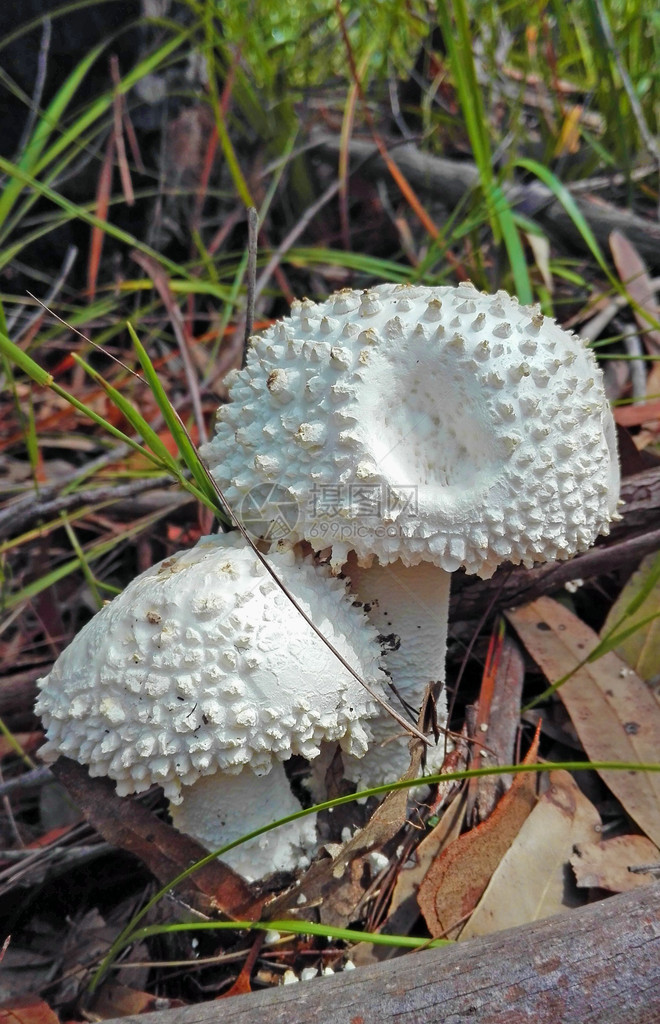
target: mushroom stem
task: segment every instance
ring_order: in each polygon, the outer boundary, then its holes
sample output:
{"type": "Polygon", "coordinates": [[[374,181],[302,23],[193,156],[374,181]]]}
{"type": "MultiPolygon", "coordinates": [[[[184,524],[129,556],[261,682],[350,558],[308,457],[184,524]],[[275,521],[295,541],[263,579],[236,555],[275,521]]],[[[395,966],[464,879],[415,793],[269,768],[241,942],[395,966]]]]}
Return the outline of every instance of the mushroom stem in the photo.
{"type": "Polygon", "coordinates": [[[363,605],[363,610],[379,632],[385,655],[385,666],[401,699],[416,717],[428,682],[444,682],[447,639],[447,627],[451,574],[427,561],[408,568],[399,560],[382,566],[376,559],[370,568],[359,568],[355,554],[351,553],[344,570],[350,581],[350,590],[363,605]]]}
{"type": "MultiPolygon", "coordinates": [[[[302,809],[291,790],[282,762],[274,762],[269,772],[259,777],[247,766],[237,775],[210,775],[201,778],[191,786],[181,788],[181,804],[170,804],[170,813],[175,827],[195,839],[210,850],[217,849],[255,830],[302,809]]],[[[223,854],[221,859],[250,882],[276,871],[292,871],[308,865],[317,843],[315,815],[309,815],[258,836],[223,854]]]]}
{"type": "MultiPolygon", "coordinates": [[[[426,561],[408,568],[400,560],[384,565],[375,560],[369,568],[359,567],[355,553],[351,552],[343,570],[350,581],[350,590],[380,635],[383,652],[383,665],[391,679],[393,692],[388,697],[395,707],[401,705],[403,712],[415,725],[429,682],[444,684],[449,600],[451,574],[426,561]]],[[[408,768],[410,763],[409,736],[391,716],[382,710],[367,726],[373,737],[367,752],[361,759],[342,753],[344,776],[356,784],[359,789],[398,780],[408,768]]],[[[322,744],[322,757],[313,763],[309,787],[316,800],[325,797],[324,775],[336,747],[322,744]]],[[[442,735],[437,745],[426,749],[426,770],[439,771],[444,760],[445,744],[442,735]]],[[[446,726],[447,708],[444,688],[439,687],[435,712],[440,730],[446,726]]]]}

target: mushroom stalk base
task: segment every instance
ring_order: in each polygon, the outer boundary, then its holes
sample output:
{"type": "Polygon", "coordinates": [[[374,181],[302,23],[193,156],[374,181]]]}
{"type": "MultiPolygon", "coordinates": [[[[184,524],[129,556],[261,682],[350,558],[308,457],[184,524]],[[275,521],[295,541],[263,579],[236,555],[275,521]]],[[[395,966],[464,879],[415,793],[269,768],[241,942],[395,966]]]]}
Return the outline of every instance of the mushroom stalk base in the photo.
{"type": "MultiPolygon", "coordinates": [[[[174,826],[182,832],[191,836],[210,850],[217,849],[260,827],[300,810],[301,806],[291,791],[289,782],[281,762],[275,762],[268,774],[259,777],[247,766],[238,775],[218,774],[203,777],[191,786],[183,786],[181,804],[170,804],[170,812],[174,826]]],[[[223,854],[221,859],[250,882],[263,878],[277,871],[293,871],[307,866],[316,847],[316,815],[309,815],[258,836],[223,854]]]]}

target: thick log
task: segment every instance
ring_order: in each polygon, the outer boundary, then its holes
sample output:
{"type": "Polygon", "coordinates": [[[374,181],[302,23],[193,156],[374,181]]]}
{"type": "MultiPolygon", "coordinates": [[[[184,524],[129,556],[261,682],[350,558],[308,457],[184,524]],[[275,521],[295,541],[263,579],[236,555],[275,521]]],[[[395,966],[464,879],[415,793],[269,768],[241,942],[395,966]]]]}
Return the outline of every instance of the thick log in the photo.
{"type": "Polygon", "coordinates": [[[335,976],[239,996],[222,1003],[214,1002],[120,1019],[122,1024],[211,1024],[220,1021],[242,1024],[389,1024],[522,1024],[656,1024],[660,1019],[660,884],[656,884],[536,923],[452,946],[424,951],[335,976]]]}

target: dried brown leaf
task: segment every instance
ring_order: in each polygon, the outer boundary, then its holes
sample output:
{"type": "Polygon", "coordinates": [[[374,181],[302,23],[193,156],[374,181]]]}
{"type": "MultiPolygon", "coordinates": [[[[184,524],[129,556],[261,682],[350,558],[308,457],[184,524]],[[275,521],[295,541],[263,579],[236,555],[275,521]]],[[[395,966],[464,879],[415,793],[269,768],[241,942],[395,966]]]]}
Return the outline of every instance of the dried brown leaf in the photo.
{"type": "Polygon", "coordinates": [[[29,996],[13,1002],[11,1006],[0,1007],[0,1024],[59,1024],[59,1019],[47,1003],[35,997],[34,999],[29,996]]]}
{"type": "MultiPolygon", "coordinates": [[[[502,798],[488,820],[453,841],[433,863],[419,887],[418,903],[432,937],[454,937],[456,926],[475,908],[495,870],[536,803],[536,778],[534,774],[521,773],[515,776],[510,789],[502,798]]],[[[539,734],[538,730],[524,763],[531,764],[536,762],[539,734]]]]}
{"type": "Polygon", "coordinates": [[[601,822],[597,810],[581,792],[570,774],[562,770],[550,772],[550,787],[524,822],[518,834],[496,869],[480,902],[460,936],[461,940],[487,934],[547,917],[583,902],[571,888],[567,868],[573,847],[577,843],[597,842],[600,837],[601,822]]]}
{"type": "Polygon", "coordinates": [[[162,1010],[185,1005],[183,1001],[178,999],[168,999],[112,981],[103,984],[90,1007],[95,1019],[104,1020],[136,1015],[158,1009],[162,1010]]]}
{"type": "MultiPolygon", "coordinates": [[[[491,644],[494,654],[491,671],[484,671],[477,711],[476,738],[485,746],[477,747],[477,761],[483,766],[513,764],[520,717],[520,702],[525,672],[523,656],[516,640],[512,637],[503,636],[491,644]]],[[[468,821],[476,823],[487,819],[510,784],[510,777],[498,775],[489,775],[471,779],[468,788],[468,821]]]]}
{"type": "MultiPolygon", "coordinates": [[[[556,681],[573,671],[571,676],[558,690],[586,752],[592,761],[657,763],[660,750],[660,707],[647,686],[615,652],[609,652],[594,662],[577,667],[599,643],[599,636],[562,605],[548,597],[506,613],[524,645],[550,681],[556,681]]],[[[613,770],[599,773],[633,819],[654,843],[660,844],[660,773],[613,770]]]]}
{"type": "MultiPolygon", "coordinates": [[[[637,610],[628,616],[623,624],[626,630],[635,625],[640,625],[636,631],[622,640],[615,651],[646,682],[650,684],[655,695],[660,701],[660,583],[656,583],[646,598],[637,610]],[[646,621],[655,614],[656,618],[646,621]]],[[[643,560],[639,568],[631,577],[612,606],[601,631],[601,635],[605,635],[620,622],[628,606],[645,588],[650,574],[654,572],[660,559],[660,553],[656,553],[643,560]]]]}
{"type": "Polygon", "coordinates": [[[625,835],[602,841],[598,843],[576,844],[574,855],[569,859],[575,875],[578,888],[601,888],[613,892],[623,892],[652,883],[655,877],[651,872],[633,872],[629,868],[656,865],[660,866],[660,850],[646,837],[638,835],[625,835]]]}
{"type": "MultiPolygon", "coordinates": [[[[637,426],[650,421],[660,419],[660,399],[655,398],[646,402],[637,403],[633,405],[618,406],[613,411],[616,423],[623,427],[630,427],[637,426]]],[[[648,392],[653,393],[659,390],[649,381],[648,388],[648,392]]]]}

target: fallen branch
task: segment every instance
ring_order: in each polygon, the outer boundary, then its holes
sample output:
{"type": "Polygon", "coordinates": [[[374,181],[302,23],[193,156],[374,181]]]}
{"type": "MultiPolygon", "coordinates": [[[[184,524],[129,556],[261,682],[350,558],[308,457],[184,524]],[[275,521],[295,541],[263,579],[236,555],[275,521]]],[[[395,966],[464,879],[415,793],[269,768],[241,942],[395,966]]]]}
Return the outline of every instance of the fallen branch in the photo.
{"type": "MultiPolygon", "coordinates": [[[[479,186],[479,171],[472,161],[447,159],[422,152],[413,144],[391,145],[388,155],[416,191],[433,196],[451,210],[472,190],[479,186]]],[[[656,220],[646,219],[599,199],[577,194],[573,197],[579,211],[586,219],[603,251],[609,251],[609,236],[612,231],[622,231],[651,267],[660,267],[660,225],[656,220]]],[[[550,235],[559,236],[572,248],[585,251],[584,238],[567,212],[548,187],[538,181],[531,180],[523,183],[505,183],[502,187],[507,200],[516,210],[537,221],[550,235]]],[[[352,138],[348,144],[352,172],[359,168],[362,175],[389,179],[390,175],[375,143],[352,138]]],[[[339,137],[324,135],[313,140],[313,152],[318,158],[336,165],[342,144],[339,137]]]]}
{"type": "Polygon", "coordinates": [[[211,1024],[221,1017],[237,1024],[317,1024],[386,1024],[403,1021],[407,1024],[469,1024],[509,1024],[526,1021],[546,1024],[654,1024],[660,1019],[660,883],[541,921],[449,947],[428,950],[328,978],[236,996],[219,1012],[216,1002],[119,1019],[126,1024],[211,1024]]]}
{"type": "Polygon", "coordinates": [[[127,483],[93,487],[62,494],[58,486],[47,487],[39,496],[31,492],[9,502],[0,512],[0,539],[15,537],[21,532],[44,520],[53,520],[62,513],[73,511],[80,512],[86,505],[96,509],[105,505],[111,505],[117,514],[130,513],[134,516],[156,510],[174,508],[193,500],[191,495],[183,491],[176,491],[172,478],[164,477],[133,480],[127,483]]]}

